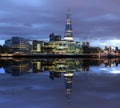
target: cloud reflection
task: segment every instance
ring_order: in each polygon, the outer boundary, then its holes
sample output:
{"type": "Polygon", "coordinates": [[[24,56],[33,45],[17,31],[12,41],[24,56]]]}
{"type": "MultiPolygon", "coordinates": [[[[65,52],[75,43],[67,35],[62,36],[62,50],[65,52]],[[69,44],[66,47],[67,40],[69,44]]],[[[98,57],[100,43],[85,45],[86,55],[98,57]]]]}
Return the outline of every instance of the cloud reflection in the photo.
{"type": "Polygon", "coordinates": [[[5,72],[4,68],[0,68],[0,74],[5,74],[5,72]]]}

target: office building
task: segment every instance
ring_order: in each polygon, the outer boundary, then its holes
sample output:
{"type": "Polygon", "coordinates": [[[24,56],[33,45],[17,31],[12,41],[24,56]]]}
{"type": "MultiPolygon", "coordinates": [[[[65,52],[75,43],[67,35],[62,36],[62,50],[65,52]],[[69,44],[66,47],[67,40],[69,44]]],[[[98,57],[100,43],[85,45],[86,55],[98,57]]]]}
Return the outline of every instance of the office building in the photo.
{"type": "Polygon", "coordinates": [[[50,39],[50,41],[61,41],[61,36],[60,35],[56,35],[53,33],[51,33],[49,37],[50,39]]]}
{"type": "Polygon", "coordinates": [[[12,46],[12,40],[10,39],[6,40],[5,41],[4,47],[5,46],[9,48],[13,47],[12,46]]]}
{"type": "Polygon", "coordinates": [[[42,53],[43,52],[44,42],[45,41],[33,40],[33,47],[32,52],[35,53],[42,53]]]}
{"type": "Polygon", "coordinates": [[[12,45],[11,46],[13,51],[16,52],[20,52],[27,53],[31,51],[29,42],[22,37],[12,37],[11,42],[12,40],[12,45]]]}
{"type": "Polygon", "coordinates": [[[69,9],[67,12],[66,18],[66,22],[65,31],[64,40],[69,41],[73,41],[72,27],[71,14],[69,9]]]}

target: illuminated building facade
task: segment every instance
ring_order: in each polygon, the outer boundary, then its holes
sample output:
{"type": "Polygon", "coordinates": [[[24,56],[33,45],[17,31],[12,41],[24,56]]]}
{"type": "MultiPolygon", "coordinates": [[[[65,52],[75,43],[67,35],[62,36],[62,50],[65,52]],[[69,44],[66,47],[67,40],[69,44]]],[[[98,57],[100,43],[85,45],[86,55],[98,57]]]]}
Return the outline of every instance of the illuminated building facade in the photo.
{"type": "Polygon", "coordinates": [[[26,53],[31,51],[29,42],[22,37],[12,37],[11,41],[12,39],[12,43],[11,46],[13,51],[16,52],[22,52],[26,53]]]}
{"type": "Polygon", "coordinates": [[[33,47],[32,52],[35,53],[42,53],[43,51],[44,42],[42,41],[37,40],[33,40],[33,47]]]}
{"type": "MultiPolygon", "coordinates": [[[[20,37],[12,37],[12,39],[6,41],[5,45],[11,47],[11,50],[12,48],[14,52],[32,52],[32,53],[37,55],[38,54],[57,54],[74,55],[80,55],[81,53],[81,56],[86,55],[92,55],[93,53],[94,57],[96,55],[100,57],[101,56],[111,54],[111,55],[115,55],[113,49],[112,51],[111,47],[106,47],[104,52],[101,48],[97,47],[91,47],[89,46],[89,42],[77,42],[73,41],[72,26],[71,15],[70,10],[68,10],[66,16],[66,22],[64,38],[62,41],[61,36],[62,35],[56,35],[53,33],[52,32],[49,36],[49,42],[46,42],[38,40],[33,40],[31,45],[31,41],[26,41],[24,38],[20,37]],[[28,46],[32,46],[32,49],[28,48],[30,47],[28,46]]],[[[117,57],[118,56],[120,55],[118,51],[116,53],[117,57]]]]}
{"type": "Polygon", "coordinates": [[[66,22],[65,31],[64,40],[69,41],[73,41],[72,28],[71,15],[70,10],[68,10],[67,13],[66,18],[66,22]]]}
{"type": "Polygon", "coordinates": [[[44,53],[57,54],[82,54],[83,50],[82,52],[82,43],[78,42],[70,41],[66,41],[62,40],[64,41],[53,41],[49,42],[44,45],[44,53]]]}

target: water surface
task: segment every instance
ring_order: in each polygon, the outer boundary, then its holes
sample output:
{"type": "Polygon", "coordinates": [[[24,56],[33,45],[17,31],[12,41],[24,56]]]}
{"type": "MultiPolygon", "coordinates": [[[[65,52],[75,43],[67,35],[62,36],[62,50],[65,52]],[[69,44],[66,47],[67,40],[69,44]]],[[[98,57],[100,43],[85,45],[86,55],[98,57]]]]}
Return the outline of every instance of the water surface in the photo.
{"type": "Polygon", "coordinates": [[[120,60],[118,59],[24,59],[26,58],[19,59],[5,58],[1,58],[0,61],[0,105],[4,108],[119,108],[120,106],[120,70],[120,60]]]}

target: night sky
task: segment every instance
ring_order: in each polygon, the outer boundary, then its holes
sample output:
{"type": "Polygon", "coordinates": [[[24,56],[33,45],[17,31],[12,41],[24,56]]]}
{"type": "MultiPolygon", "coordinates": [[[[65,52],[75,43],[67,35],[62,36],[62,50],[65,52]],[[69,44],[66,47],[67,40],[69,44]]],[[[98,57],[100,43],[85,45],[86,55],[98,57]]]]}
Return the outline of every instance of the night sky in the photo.
{"type": "Polygon", "coordinates": [[[119,42],[120,44],[120,5],[119,7],[120,1],[118,0],[99,0],[101,1],[95,0],[0,0],[0,40],[3,40],[11,38],[13,36],[22,36],[28,39],[40,39],[45,41],[48,40],[49,36],[50,33],[53,32],[58,35],[62,35],[62,39],[63,38],[65,30],[65,23],[66,13],[68,9],[71,9],[72,24],[75,41],[85,41],[87,36],[87,41],[91,41],[91,46],[102,46],[100,47],[107,45],[116,46],[120,47],[119,42]]]}

